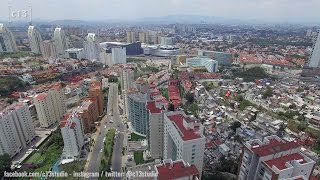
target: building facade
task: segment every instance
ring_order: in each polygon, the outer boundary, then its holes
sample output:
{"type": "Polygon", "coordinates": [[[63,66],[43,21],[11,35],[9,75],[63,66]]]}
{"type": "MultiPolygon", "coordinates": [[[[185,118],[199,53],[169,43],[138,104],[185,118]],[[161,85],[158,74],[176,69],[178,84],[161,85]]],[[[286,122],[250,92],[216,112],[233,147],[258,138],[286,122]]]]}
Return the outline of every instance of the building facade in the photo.
{"type": "Polygon", "coordinates": [[[212,51],[198,50],[198,56],[205,56],[207,57],[215,60],[219,62],[217,63],[220,65],[228,66],[232,65],[233,61],[233,59],[232,54],[223,52],[212,51]]]}
{"type": "Polygon", "coordinates": [[[177,160],[182,159],[187,163],[191,165],[195,165],[198,170],[201,178],[203,163],[203,159],[205,147],[205,137],[203,134],[203,127],[200,121],[192,117],[186,116],[183,111],[171,111],[173,112],[168,112],[164,114],[164,150],[163,154],[165,159],[172,159],[173,161],[177,160]]]}
{"type": "Polygon", "coordinates": [[[309,61],[308,66],[312,68],[319,68],[320,66],[320,32],[319,30],[317,37],[316,36],[316,41],[313,46],[312,54],[309,61]]]}
{"type": "Polygon", "coordinates": [[[84,44],[84,51],[86,59],[93,60],[99,60],[100,58],[100,47],[99,42],[95,34],[96,33],[88,33],[87,37],[86,38],[86,42],[84,44]]]}
{"type": "Polygon", "coordinates": [[[146,105],[146,107],[149,113],[149,131],[150,131],[148,139],[149,143],[149,148],[151,156],[154,159],[158,159],[163,158],[163,147],[164,139],[163,141],[164,127],[164,113],[166,112],[166,108],[164,104],[159,102],[152,101],[148,101],[146,105]]]}
{"type": "Polygon", "coordinates": [[[12,33],[4,24],[0,24],[0,53],[3,52],[14,52],[18,51],[18,49],[16,45],[16,41],[15,38],[12,33]]]}
{"type": "Polygon", "coordinates": [[[102,91],[102,86],[101,82],[97,81],[93,81],[91,84],[89,91],[89,97],[91,98],[95,98],[97,100],[98,110],[99,115],[102,115],[104,110],[104,99],[102,91]]]}
{"type": "Polygon", "coordinates": [[[91,98],[89,99],[83,100],[80,105],[80,106],[77,107],[76,110],[81,118],[82,119],[84,132],[85,134],[90,133],[91,133],[94,125],[94,122],[98,119],[99,115],[98,108],[97,100],[95,98],[91,98]]]}
{"type": "Polygon", "coordinates": [[[85,56],[84,49],[82,48],[72,48],[65,50],[64,57],[65,58],[76,59],[81,60],[85,58],[85,56]]]}
{"type": "Polygon", "coordinates": [[[66,114],[64,118],[60,123],[60,127],[63,139],[64,144],[63,153],[62,155],[64,159],[74,159],[79,158],[80,154],[81,154],[81,150],[84,144],[84,133],[83,131],[80,117],[75,113],[71,114],[66,114]]]}
{"type": "Polygon", "coordinates": [[[36,54],[42,54],[43,48],[42,38],[40,33],[36,30],[34,26],[29,26],[28,31],[28,36],[30,47],[32,52],[36,54]]]}
{"type": "Polygon", "coordinates": [[[59,85],[55,85],[54,87],[47,92],[38,94],[34,97],[34,104],[35,104],[38,117],[40,124],[41,127],[47,128],[59,121],[62,118],[66,111],[65,98],[64,88],[59,85]]]}
{"type": "Polygon", "coordinates": [[[27,146],[35,137],[35,130],[32,119],[29,109],[28,105],[25,103],[17,102],[5,108],[4,110],[0,111],[0,155],[7,153],[12,157],[18,153],[24,148],[27,148],[27,146]]]}
{"type": "Polygon", "coordinates": [[[126,48],[124,47],[115,47],[111,49],[112,51],[112,62],[115,64],[125,64],[126,62],[126,48]]]}
{"type": "Polygon", "coordinates": [[[48,40],[46,40],[42,42],[43,46],[42,56],[45,58],[56,58],[57,56],[57,52],[55,46],[54,41],[48,40]]]}
{"type": "Polygon", "coordinates": [[[243,150],[240,169],[238,175],[238,180],[246,180],[257,179],[266,180],[289,179],[298,179],[302,176],[304,177],[301,179],[309,179],[315,166],[315,162],[302,153],[300,151],[300,145],[295,141],[287,142],[283,140],[277,136],[276,135],[265,137],[263,141],[257,140],[259,139],[249,141],[245,143],[243,150]]]}
{"type": "Polygon", "coordinates": [[[138,92],[129,92],[127,96],[128,102],[128,118],[130,123],[131,123],[133,130],[140,134],[147,136],[149,132],[149,117],[148,112],[146,108],[146,104],[148,99],[146,94],[145,94],[138,92]]]}
{"type": "Polygon", "coordinates": [[[120,74],[120,79],[122,92],[121,92],[124,103],[124,114],[127,119],[128,116],[128,103],[127,94],[129,89],[133,88],[134,80],[134,71],[130,69],[124,69],[120,74]]]}
{"type": "Polygon", "coordinates": [[[186,64],[193,67],[205,67],[208,71],[209,72],[217,72],[218,70],[218,62],[209,58],[205,57],[195,57],[193,58],[187,58],[186,60],[186,64]]]}
{"type": "Polygon", "coordinates": [[[63,30],[61,29],[63,28],[56,28],[54,32],[53,38],[55,46],[56,51],[59,57],[64,57],[65,54],[65,50],[69,49],[68,48],[68,44],[67,39],[63,30]]]}

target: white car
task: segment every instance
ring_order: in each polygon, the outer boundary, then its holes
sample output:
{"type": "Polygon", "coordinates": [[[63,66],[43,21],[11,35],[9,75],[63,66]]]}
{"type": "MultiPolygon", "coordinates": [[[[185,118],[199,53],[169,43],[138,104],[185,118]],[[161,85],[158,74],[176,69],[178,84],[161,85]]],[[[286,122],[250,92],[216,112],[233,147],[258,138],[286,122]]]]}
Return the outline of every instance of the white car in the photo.
{"type": "Polygon", "coordinates": [[[110,119],[110,123],[113,123],[115,121],[111,120],[110,119]]]}
{"type": "Polygon", "coordinates": [[[103,149],[101,149],[100,152],[103,152],[103,149]]]}

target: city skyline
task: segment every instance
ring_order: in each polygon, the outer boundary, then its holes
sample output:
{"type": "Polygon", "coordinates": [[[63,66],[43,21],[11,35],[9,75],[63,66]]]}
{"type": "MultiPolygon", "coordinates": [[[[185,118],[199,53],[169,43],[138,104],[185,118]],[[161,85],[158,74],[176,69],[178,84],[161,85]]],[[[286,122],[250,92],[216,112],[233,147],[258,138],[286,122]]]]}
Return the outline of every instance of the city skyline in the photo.
{"type": "MultiPolygon", "coordinates": [[[[32,4],[33,18],[36,20],[72,20],[99,21],[117,20],[121,21],[125,20],[127,21],[142,20],[146,18],[156,18],[175,15],[191,15],[213,17],[219,17],[223,18],[248,21],[253,20],[261,20],[275,22],[283,21],[290,22],[318,22],[320,18],[320,14],[317,10],[320,4],[320,1],[312,0],[302,1],[294,0],[294,2],[287,0],[270,0],[266,1],[258,0],[229,0],[225,1],[209,0],[174,0],[152,1],[142,0],[134,1],[124,0],[120,1],[112,0],[107,1],[97,0],[85,1],[81,3],[74,0],[63,1],[59,0],[56,1],[50,0],[44,2],[39,0],[29,0],[32,4]]],[[[8,19],[9,9],[9,1],[0,2],[0,16],[2,21],[8,19]]],[[[10,3],[13,10],[20,10],[26,8],[28,5],[27,1],[16,1],[11,0],[10,3]]]]}

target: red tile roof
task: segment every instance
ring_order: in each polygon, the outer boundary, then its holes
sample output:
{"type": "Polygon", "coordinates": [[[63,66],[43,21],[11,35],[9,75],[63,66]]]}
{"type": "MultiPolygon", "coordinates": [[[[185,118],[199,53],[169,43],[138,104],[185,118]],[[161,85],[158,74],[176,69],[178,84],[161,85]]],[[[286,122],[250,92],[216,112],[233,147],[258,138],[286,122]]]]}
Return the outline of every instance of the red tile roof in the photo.
{"type": "Polygon", "coordinates": [[[303,160],[299,163],[302,164],[306,163],[306,161],[305,161],[303,156],[302,155],[298,153],[293,153],[295,154],[289,154],[291,155],[284,156],[274,159],[266,161],[265,160],[265,164],[267,164],[271,169],[273,165],[274,166],[278,168],[280,170],[286,169],[287,168],[286,163],[287,162],[289,162],[293,160],[303,160]]]}
{"type": "Polygon", "coordinates": [[[269,140],[269,143],[264,145],[261,145],[257,147],[252,147],[251,150],[256,154],[259,156],[266,156],[272,154],[273,154],[284,151],[292,149],[297,148],[300,146],[297,142],[293,141],[289,142],[285,142],[279,141],[276,139],[271,139],[273,140],[269,140]]]}
{"type": "Polygon", "coordinates": [[[196,167],[193,165],[186,167],[183,162],[173,162],[173,164],[167,164],[160,166],[158,166],[156,167],[158,172],[158,180],[171,180],[186,177],[195,176],[199,176],[199,173],[196,167]]]}
{"type": "Polygon", "coordinates": [[[181,138],[185,141],[186,141],[199,138],[201,137],[199,133],[197,128],[193,129],[186,129],[183,124],[184,118],[185,117],[181,114],[178,114],[174,115],[168,116],[169,119],[176,124],[177,128],[179,128],[179,129],[181,133],[181,138]]]}
{"type": "Polygon", "coordinates": [[[162,109],[161,109],[157,107],[156,108],[156,104],[155,101],[149,101],[148,103],[147,101],[146,107],[150,112],[151,113],[161,113],[162,109]]]}
{"type": "Polygon", "coordinates": [[[49,95],[46,93],[40,93],[42,94],[38,94],[34,97],[38,100],[42,100],[47,99],[45,98],[49,95]]]}

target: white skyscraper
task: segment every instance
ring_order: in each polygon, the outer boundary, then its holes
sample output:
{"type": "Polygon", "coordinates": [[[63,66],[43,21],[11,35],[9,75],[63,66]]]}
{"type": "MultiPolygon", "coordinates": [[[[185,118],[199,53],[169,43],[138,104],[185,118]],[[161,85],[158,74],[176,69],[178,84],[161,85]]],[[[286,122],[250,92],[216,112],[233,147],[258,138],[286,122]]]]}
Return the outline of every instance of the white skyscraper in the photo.
{"type": "Polygon", "coordinates": [[[126,62],[126,48],[124,47],[114,47],[116,48],[112,48],[112,60],[114,64],[125,64],[126,62]]]}
{"type": "Polygon", "coordinates": [[[58,56],[63,57],[65,53],[65,49],[66,50],[68,49],[68,45],[66,37],[64,31],[60,28],[56,28],[54,32],[54,34],[53,38],[57,53],[58,53],[58,56]]]}
{"type": "Polygon", "coordinates": [[[169,159],[176,160],[183,159],[185,162],[196,166],[201,176],[203,165],[203,159],[205,147],[205,137],[202,132],[203,132],[203,127],[200,121],[194,118],[186,116],[183,111],[173,111],[165,113],[164,118],[164,150],[163,154],[165,159],[169,159]]]}
{"type": "Polygon", "coordinates": [[[312,54],[308,64],[309,67],[318,68],[320,67],[320,32],[318,32],[318,33],[315,44],[314,43],[312,54]]]}
{"type": "Polygon", "coordinates": [[[63,155],[64,159],[73,159],[78,158],[81,152],[81,150],[84,144],[84,135],[83,128],[80,117],[78,116],[76,112],[72,113],[74,114],[66,114],[64,118],[60,123],[60,126],[63,139],[64,143],[63,155]]]}
{"type": "Polygon", "coordinates": [[[12,33],[8,28],[3,25],[5,24],[0,24],[0,52],[16,52],[18,50],[16,44],[15,39],[12,33]]]}
{"type": "Polygon", "coordinates": [[[41,54],[43,50],[42,38],[40,33],[36,30],[34,26],[29,26],[28,31],[28,36],[30,47],[32,52],[37,54],[41,54]]]}
{"type": "Polygon", "coordinates": [[[87,59],[92,60],[97,60],[101,57],[99,56],[100,50],[100,46],[96,36],[94,33],[89,33],[87,37],[86,38],[86,42],[84,44],[84,48],[85,54],[87,59]]]}
{"type": "Polygon", "coordinates": [[[35,137],[35,131],[28,105],[25,103],[18,102],[11,105],[5,108],[4,110],[0,111],[0,155],[6,153],[13,157],[16,154],[21,150],[27,146],[35,137]]]}
{"type": "Polygon", "coordinates": [[[51,58],[49,57],[56,58],[57,56],[57,54],[55,46],[53,41],[49,40],[44,40],[42,44],[43,44],[43,48],[42,55],[44,58],[51,58]]]}

